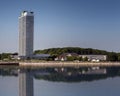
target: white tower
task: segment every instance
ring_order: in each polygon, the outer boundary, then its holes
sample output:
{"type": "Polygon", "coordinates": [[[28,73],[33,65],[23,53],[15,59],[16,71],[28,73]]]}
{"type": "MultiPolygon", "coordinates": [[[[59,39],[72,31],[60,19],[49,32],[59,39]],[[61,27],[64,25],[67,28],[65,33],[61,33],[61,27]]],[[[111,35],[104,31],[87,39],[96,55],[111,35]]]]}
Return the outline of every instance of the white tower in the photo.
{"type": "Polygon", "coordinates": [[[34,13],[32,12],[24,11],[20,14],[22,15],[19,17],[19,56],[26,58],[31,58],[33,54],[33,39],[34,35],[33,37],[34,33],[34,13]]]}

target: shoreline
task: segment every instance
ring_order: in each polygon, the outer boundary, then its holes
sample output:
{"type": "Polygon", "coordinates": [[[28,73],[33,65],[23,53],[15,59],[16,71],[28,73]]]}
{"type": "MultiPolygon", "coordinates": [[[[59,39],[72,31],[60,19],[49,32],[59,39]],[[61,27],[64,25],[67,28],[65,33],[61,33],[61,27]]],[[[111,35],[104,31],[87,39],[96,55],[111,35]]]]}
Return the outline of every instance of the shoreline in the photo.
{"type": "Polygon", "coordinates": [[[15,65],[13,66],[27,67],[49,67],[47,68],[51,67],[50,68],[58,67],[62,67],[60,68],[65,67],[120,67],[120,62],[61,62],[49,61],[45,61],[43,62],[0,62],[0,66],[5,65],[6,66],[10,66],[15,65]]]}

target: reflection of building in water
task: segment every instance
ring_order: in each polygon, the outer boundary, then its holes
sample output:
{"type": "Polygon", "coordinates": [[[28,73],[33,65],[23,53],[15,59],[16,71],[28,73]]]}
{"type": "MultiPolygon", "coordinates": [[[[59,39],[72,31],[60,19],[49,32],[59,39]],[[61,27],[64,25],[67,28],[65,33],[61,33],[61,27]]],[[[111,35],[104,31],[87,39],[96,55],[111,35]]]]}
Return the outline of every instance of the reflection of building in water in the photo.
{"type": "Polygon", "coordinates": [[[19,73],[19,96],[33,96],[33,78],[31,74],[30,70],[21,69],[19,73]]]}

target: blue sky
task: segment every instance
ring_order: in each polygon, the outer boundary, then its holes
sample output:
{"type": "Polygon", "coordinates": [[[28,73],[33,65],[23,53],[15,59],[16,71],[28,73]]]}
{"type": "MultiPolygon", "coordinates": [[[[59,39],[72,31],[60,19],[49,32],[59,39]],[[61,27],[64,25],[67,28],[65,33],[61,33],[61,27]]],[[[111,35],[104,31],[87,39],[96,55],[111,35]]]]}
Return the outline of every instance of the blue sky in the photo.
{"type": "Polygon", "coordinates": [[[0,0],[0,53],[5,52],[18,52],[18,18],[20,14],[23,10],[34,11],[35,16],[34,33],[34,50],[41,49],[43,49],[55,47],[74,47],[91,48],[100,49],[110,51],[120,52],[120,4],[120,0],[0,0]]]}

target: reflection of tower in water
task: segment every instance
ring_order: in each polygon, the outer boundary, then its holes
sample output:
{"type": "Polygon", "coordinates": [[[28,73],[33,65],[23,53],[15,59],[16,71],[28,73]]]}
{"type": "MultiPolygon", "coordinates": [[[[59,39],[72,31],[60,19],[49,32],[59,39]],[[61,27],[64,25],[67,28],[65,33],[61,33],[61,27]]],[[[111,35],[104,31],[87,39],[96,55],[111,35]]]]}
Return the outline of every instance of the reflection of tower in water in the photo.
{"type": "Polygon", "coordinates": [[[33,96],[33,89],[34,91],[33,86],[33,76],[31,71],[27,69],[20,69],[19,76],[19,96],[33,96]]]}

